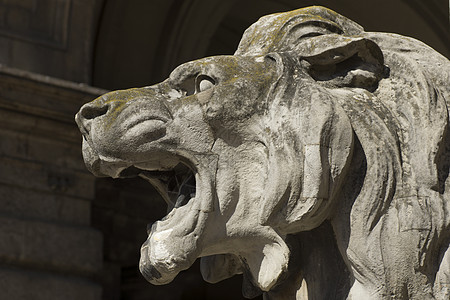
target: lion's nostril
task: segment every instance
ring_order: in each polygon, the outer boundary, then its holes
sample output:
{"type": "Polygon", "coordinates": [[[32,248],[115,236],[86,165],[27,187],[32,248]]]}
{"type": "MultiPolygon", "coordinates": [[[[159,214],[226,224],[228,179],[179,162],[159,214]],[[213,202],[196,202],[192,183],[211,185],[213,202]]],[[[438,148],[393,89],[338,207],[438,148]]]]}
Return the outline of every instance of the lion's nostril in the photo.
{"type": "Polygon", "coordinates": [[[75,115],[75,120],[82,133],[84,138],[89,134],[91,126],[92,120],[103,115],[107,114],[110,105],[97,105],[89,103],[81,107],[80,111],[75,115]]]}
{"type": "Polygon", "coordinates": [[[108,106],[96,106],[88,104],[84,106],[83,106],[80,111],[80,116],[85,119],[89,120],[103,115],[107,113],[108,109],[108,106]]]}

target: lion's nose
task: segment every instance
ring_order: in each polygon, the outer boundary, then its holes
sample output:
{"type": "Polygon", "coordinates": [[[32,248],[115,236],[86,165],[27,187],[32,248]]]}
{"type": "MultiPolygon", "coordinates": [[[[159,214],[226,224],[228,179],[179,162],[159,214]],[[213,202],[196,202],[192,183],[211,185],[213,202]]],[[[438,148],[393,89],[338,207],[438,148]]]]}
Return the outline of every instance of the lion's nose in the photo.
{"type": "Polygon", "coordinates": [[[108,104],[91,103],[84,104],[79,111],[75,116],[75,120],[80,130],[84,134],[89,134],[91,122],[96,118],[106,114],[108,112],[109,106],[108,104]]]}

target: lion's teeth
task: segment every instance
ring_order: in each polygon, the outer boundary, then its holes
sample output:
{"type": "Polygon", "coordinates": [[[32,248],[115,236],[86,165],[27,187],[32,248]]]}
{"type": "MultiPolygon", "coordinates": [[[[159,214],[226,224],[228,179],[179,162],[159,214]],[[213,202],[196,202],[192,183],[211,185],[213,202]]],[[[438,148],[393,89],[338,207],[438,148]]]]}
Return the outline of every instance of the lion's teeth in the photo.
{"type": "Polygon", "coordinates": [[[182,206],[187,203],[186,196],[184,195],[179,195],[176,202],[174,207],[177,208],[182,206]]]}

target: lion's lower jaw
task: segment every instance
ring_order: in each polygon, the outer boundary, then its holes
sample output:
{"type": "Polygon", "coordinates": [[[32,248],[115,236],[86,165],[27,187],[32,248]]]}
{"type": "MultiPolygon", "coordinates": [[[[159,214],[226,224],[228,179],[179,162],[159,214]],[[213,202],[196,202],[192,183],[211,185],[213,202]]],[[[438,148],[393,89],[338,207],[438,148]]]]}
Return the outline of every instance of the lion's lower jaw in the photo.
{"type": "MultiPolygon", "coordinates": [[[[188,241],[190,249],[186,249],[186,253],[181,254],[183,250],[180,245],[187,245],[183,242],[178,246],[173,245],[173,241],[166,243],[162,242],[152,243],[147,240],[143,245],[141,249],[141,256],[139,266],[140,271],[146,280],[151,283],[157,285],[161,285],[169,283],[176,277],[179,272],[188,269],[194,262],[198,255],[198,251],[195,246],[196,242],[194,241],[188,241]],[[167,246],[172,243],[171,247],[167,246]],[[178,251],[172,251],[174,250],[180,250],[178,251]]],[[[151,235],[148,239],[152,239],[151,235]]]]}
{"type": "MultiPolygon", "coordinates": [[[[162,266],[162,263],[153,261],[150,257],[148,242],[147,240],[142,247],[141,252],[141,256],[139,266],[140,271],[144,278],[149,282],[155,285],[163,285],[171,282],[177,275],[181,270],[186,269],[179,265],[173,266],[170,270],[166,267],[162,266]]],[[[174,263],[174,261],[171,262],[174,263]]]]}
{"type": "Polygon", "coordinates": [[[179,272],[190,267],[201,253],[201,249],[198,246],[199,239],[203,234],[208,214],[200,210],[191,207],[190,202],[184,206],[176,209],[176,211],[169,214],[165,220],[156,222],[153,226],[148,238],[144,243],[141,249],[141,255],[139,267],[142,274],[150,283],[157,285],[167,284],[173,280],[179,272]]]}

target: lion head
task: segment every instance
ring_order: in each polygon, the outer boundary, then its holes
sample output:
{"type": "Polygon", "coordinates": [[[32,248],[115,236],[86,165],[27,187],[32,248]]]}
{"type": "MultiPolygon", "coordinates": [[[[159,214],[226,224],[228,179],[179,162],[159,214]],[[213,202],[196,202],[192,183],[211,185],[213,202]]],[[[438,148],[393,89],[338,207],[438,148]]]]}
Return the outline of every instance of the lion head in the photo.
{"type": "Polygon", "coordinates": [[[167,284],[182,270],[189,268],[198,257],[202,257],[201,270],[206,281],[215,282],[243,272],[246,283],[245,294],[250,297],[260,291],[286,298],[316,297],[329,299],[326,295],[348,296],[377,299],[391,295],[404,299],[442,294],[447,274],[438,266],[447,259],[449,199],[445,184],[448,176],[449,156],[447,103],[449,75],[449,61],[417,40],[390,34],[364,32],[362,27],[338,14],[322,7],[311,7],[263,17],[246,31],[235,55],[210,57],[186,63],[176,68],[164,82],[148,87],[110,92],[83,106],[75,118],[83,135],[83,154],[88,169],[97,176],[125,177],[140,176],[152,183],[167,202],[169,212],[165,218],[154,223],[141,250],[140,270],[146,279],[155,284],[167,284]],[[338,256],[347,270],[336,275],[349,277],[345,284],[324,282],[338,269],[329,258],[338,256]]]}

